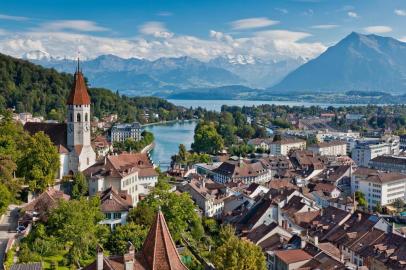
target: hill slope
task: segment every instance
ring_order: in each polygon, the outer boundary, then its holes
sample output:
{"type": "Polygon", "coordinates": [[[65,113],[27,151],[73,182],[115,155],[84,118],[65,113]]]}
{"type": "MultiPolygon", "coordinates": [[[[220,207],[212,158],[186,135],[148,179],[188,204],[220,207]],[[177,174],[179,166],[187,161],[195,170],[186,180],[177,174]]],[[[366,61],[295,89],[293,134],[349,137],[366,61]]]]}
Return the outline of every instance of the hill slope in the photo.
{"type": "Polygon", "coordinates": [[[368,91],[382,91],[406,93],[406,44],[395,39],[391,38],[374,35],[364,35],[356,33],[352,33],[330,48],[318,57],[301,66],[287,76],[278,84],[270,88],[273,91],[307,92],[320,91],[347,91],[351,90],[368,91]]]}

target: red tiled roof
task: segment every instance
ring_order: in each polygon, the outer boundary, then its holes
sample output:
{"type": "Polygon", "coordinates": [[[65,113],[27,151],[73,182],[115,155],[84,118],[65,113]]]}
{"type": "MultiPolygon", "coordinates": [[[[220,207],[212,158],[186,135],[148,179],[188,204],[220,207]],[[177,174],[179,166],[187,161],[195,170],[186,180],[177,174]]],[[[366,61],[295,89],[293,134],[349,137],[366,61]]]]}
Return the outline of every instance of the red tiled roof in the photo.
{"type": "Polygon", "coordinates": [[[66,201],[70,199],[70,196],[66,194],[61,191],[50,188],[49,188],[41,194],[35,199],[29,203],[25,205],[22,209],[26,212],[29,211],[34,212],[34,211],[39,213],[40,217],[44,217],[49,210],[53,208],[57,205],[59,200],[64,200],[66,201]]]}
{"type": "Polygon", "coordinates": [[[91,103],[89,94],[88,93],[85,81],[83,75],[80,71],[77,71],[74,76],[74,83],[71,91],[69,96],[67,100],[67,104],[70,105],[87,105],[91,103]]]}
{"type": "Polygon", "coordinates": [[[112,186],[104,191],[100,194],[101,202],[100,204],[102,212],[106,213],[107,212],[120,212],[129,211],[132,207],[132,203],[131,196],[125,191],[120,192],[116,191],[112,186]]]}
{"type": "Polygon", "coordinates": [[[276,250],[275,255],[287,265],[298,262],[309,260],[313,258],[311,255],[304,251],[300,249],[293,249],[289,250],[285,250],[277,251],[276,250]]]}
{"type": "Polygon", "coordinates": [[[172,238],[168,228],[164,217],[161,211],[158,211],[155,221],[152,226],[148,234],[141,251],[139,256],[143,257],[146,269],[157,270],[187,270],[187,268],[182,262],[178,253],[174,242],[172,238]]]}

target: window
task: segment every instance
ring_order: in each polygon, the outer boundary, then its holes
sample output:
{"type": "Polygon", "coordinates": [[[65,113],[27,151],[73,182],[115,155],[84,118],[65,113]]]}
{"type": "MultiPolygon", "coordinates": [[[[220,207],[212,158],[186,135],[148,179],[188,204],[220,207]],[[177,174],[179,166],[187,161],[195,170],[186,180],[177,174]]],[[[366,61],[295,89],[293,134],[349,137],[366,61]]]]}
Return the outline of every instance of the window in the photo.
{"type": "Polygon", "coordinates": [[[106,219],[110,219],[111,217],[111,213],[105,213],[105,217],[106,219]]]}
{"type": "Polygon", "coordinates": [[[73,113],[71,113],[70,116],[70,122],[73,122],[73,113]]]}
{"type": "Polygon", "coordinates": [[[120,219],[121,217],[121,213],[114,213],[114,219],[120,219]]]}
{"type": "Polygon", "coordinates": [[[77,122],[81,122],[81,117],[80,113],[77,113],[77,122]]]}
{"type": "Polygon", "coordinates": [[[89,114],[85,113],[85,120],[87,123],[88,119],[88,115],[89,114]]]}

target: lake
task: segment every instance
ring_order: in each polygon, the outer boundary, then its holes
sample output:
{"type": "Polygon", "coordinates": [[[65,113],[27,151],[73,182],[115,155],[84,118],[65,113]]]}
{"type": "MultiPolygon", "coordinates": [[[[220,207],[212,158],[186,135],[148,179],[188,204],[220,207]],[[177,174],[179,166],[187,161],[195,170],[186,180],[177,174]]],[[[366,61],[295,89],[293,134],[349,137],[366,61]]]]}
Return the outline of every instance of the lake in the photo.
{"type": "Polygon", "coordinates": [[[168,101],[176,105],[181,106],[188,108],[195,108],[199,107],[214,111],[221,111],[221,105],[236,106],[257,106],[265,104],[281,105],[296,106],[305,106],[303,107],[318,106],[323,107],[323,108],[331,106],[335,107],[346,106],[356,106],[358,105],[363,106],[368,104],[339,104],[321,103],[317,103],[294,101],[269,101],[247,100],[185,100],[169,99],[168,101]]]}
{"type": "Polygon", "coordinates": [[[193,141],[194,131],[197,121],[183,121],[179,122],[162,123],[151,125],[145,126],[144,129],[153,133],[155,138],[155,147],[150,153],[151,157],[155,164],[160,166],[162,170],[166,170],[169,166],[171,161],[171,156],[177,153],[178,151],[179,144],[184,144],[188,150],[189,150],[193,141]]]}

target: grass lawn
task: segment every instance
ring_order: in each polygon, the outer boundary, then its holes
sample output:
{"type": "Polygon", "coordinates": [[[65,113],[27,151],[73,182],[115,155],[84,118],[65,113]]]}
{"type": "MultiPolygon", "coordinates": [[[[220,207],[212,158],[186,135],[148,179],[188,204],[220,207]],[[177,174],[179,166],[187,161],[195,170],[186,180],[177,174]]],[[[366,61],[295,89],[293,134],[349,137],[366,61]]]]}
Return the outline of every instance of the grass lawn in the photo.
{"type": "Polygon", "coordinates": [[[58,262],[58,266],[57,269],[60,270],[69,270],[69,267],[63,266],[62,267],[63,258],[64,254],[59,254],[57,255],[46,257],[43,258],[43,269],[51,269],[51,267],[53,262],[58,262]]]}

